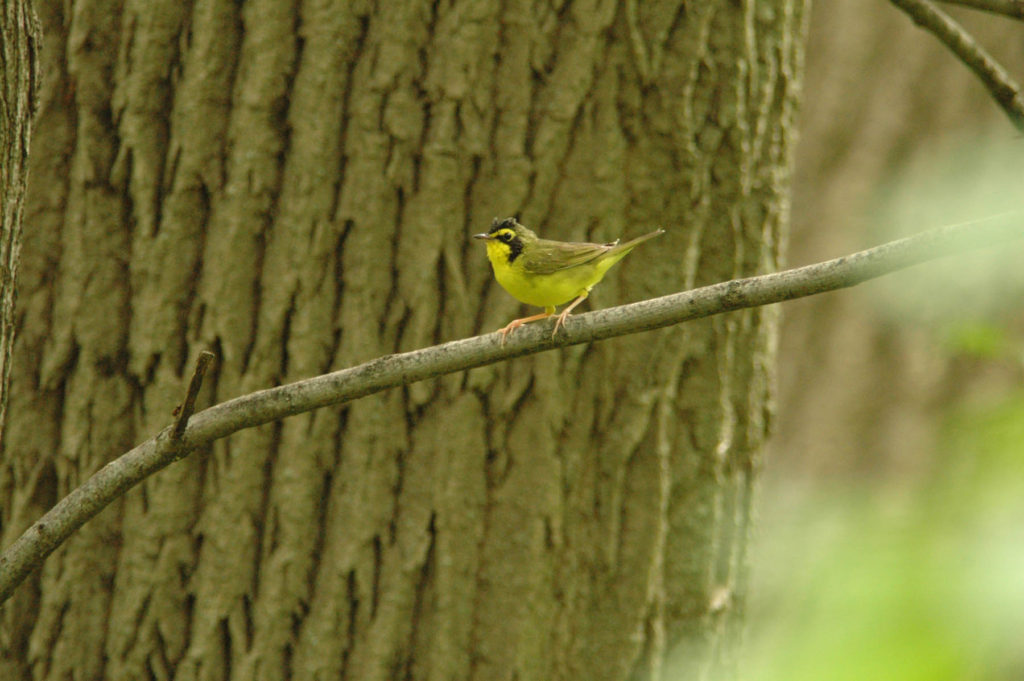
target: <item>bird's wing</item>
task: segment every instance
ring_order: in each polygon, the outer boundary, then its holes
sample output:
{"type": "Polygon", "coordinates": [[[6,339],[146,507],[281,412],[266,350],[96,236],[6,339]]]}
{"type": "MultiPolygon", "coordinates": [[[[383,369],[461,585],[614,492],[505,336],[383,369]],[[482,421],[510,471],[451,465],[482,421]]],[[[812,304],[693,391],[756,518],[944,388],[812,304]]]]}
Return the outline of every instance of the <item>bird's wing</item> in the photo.
{"type": "Polygon", "coordinates": [[[550,274],[562,270],[593,262],[612,249],[615,244],[600,244],[576,242],[559,242],[544,240],[539,240],[533,245],[531,255],[524,265],[526,271],[535,274],[550,274]]]}

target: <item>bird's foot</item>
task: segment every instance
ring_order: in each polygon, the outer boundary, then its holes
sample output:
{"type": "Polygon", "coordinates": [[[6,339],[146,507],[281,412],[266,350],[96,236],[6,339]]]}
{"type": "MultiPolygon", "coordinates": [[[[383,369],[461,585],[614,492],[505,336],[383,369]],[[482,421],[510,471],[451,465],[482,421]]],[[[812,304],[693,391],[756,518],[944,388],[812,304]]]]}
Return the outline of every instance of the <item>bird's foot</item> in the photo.
{"type": "Polygon", "coordinates": [[[519,327],[527,323],[552,316],[553,313],[548,313],[546,312],[524,318],[514,320],[498,331],[501,335],[501,347],[505,344],[506,338],[519,327]]]}
{"type": "Polygon", "coordinates": [[[556,336],[559,329],[565,327],[565,323],[569,315],[569,310],[568,308],[558,315],[552,334],[552,339],[556,336]]]}

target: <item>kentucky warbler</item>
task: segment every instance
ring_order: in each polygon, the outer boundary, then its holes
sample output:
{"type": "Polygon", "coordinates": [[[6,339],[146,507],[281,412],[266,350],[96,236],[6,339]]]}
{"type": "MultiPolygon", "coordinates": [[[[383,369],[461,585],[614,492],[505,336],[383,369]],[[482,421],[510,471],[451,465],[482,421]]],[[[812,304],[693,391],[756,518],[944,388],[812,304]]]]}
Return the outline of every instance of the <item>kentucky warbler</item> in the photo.
{"type": "Polygon", "coordinates": [[[598,283],[609,269],[639,244],[663,233],[661,229],[620,244],[618,240],[612,243],[602,244],[579,242],[564,242],[542,239],[511,217],[500,221],[495,217],[489,233],[477,234],[473,238],[486,240],[487,254],[498,282],[510,294],[523,303],[545,308],[545,312],[512,321],[500,331],[502,345],[510,333],[523,324],[554,315],[556,306],[573,300],[558,316],[552,336],[563,326],[570,312],[587,297],[592,287],[598,283]]]}

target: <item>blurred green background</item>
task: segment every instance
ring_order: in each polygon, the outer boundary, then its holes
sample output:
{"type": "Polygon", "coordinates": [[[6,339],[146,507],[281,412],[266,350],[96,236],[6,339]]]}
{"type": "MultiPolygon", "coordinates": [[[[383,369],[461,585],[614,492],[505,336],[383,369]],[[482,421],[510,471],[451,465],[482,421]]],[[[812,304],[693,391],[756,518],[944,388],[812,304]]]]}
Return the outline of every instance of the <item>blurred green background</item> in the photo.
{"type": "Polygon", "coordinates": [[[913,481],[868,478],[800,487],[777,480],[770,485],[753,559],[755,581],[745,679],[856,679],[891,680],[1024,679],[1024,521],[1024,390],[990,403],[950,409],[940,427],[942,443],[935,451],[936,466],[913,481]]]}
{"type": "MultiPolygon", "coordinates": [[[[1024,680],[1024,245],[1014,243],[927,265],[849,290],[784,305],[776,425],[758,497],[758,521],[750,558],[752,582],[746,652],[741,679],[1000,680],[1024,680]]],[[[813,8],[800,148],[795,169],[791,266],[823,260],[932,227],[987,218],[1011,210],[1024,210],[1024,142],[965,66],[889,4],[838,0],[813,8]]],[[[945,6],[1016,76],[1024,79],[1024,28],[1020,22],[945,6]]]]}

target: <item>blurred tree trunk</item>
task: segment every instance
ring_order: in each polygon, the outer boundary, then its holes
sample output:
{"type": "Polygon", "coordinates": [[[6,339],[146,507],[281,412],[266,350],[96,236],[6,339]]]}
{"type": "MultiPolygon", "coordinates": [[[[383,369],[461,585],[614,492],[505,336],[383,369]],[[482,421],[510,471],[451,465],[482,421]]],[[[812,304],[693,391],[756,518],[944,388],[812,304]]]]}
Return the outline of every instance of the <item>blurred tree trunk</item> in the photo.
{"type": "MultiPolygon", "coordinates": [[[[916,230],[1000,213],[1006,198],[1019,209],[1024,177],[1014,130],[975,76],[938,41],[889,4],[836,0],[811,11],[805,91],[814,93],[803,105],[795,171],[792,238],[788,256],[794,265],[815,262],[901,236],[889,204],[914,202],[918,207],[905,229],[916,230]],[[943,189],[928,191],[940,172],[955,178],[943,189]]],[[[1009,246],[1003,268],[986,261],[994,286],[962,269],[938,279],[937,286],[908,300],[909,277],[900,276],[853,290],[808,298],[786,304],[780,354],[780,403],[784,405],[769,453],[791,476],[873,476],[886,479],[927,474],[932,465],[943,412],[985,384],[1019,385],[1018,359],[993,366],[957,357],[943,341],[949,327],[975,315],[983,319],[1015,319],[1021,325],[1019,249],[1009,246]]],[[[944,5],[998,61],[1011,67],[1024,59],[1019,23],[995,15],[944,5]]]]}
{"type": "MultiPolygon", "coordinates": [[[[192,356],[211,347],[221,359],[211,390],[215,401],[403,350],[497,329],[519,309],[493,282],[482,249],[466,237],[510,213],[548,237],[605,240],[665,225],[669,234],[639,250],[593,293],[593,304],[604,306],[775,268],[786,225],[794,111],[802,66],[803,2],[717,4],[578,2],[555,7],[530,3],[327,2],[96,2],[42,5],[49,46],[29,208],[9,436],[2,452],[5,475],[25,482],[2,507],[5,546],[31,520],[105,462],[169,422],[192,356]]],[[[767,425],[776,323],[773,310],[756,310],[636,337],[542,355],[424,383],[238,434],[156,475],[69,540],[3,610],[2,656],[9,674],[32,679],[656,679],[667,666],[681,677],[731,665],[742,612],[750,491],[767,425]]]]}

